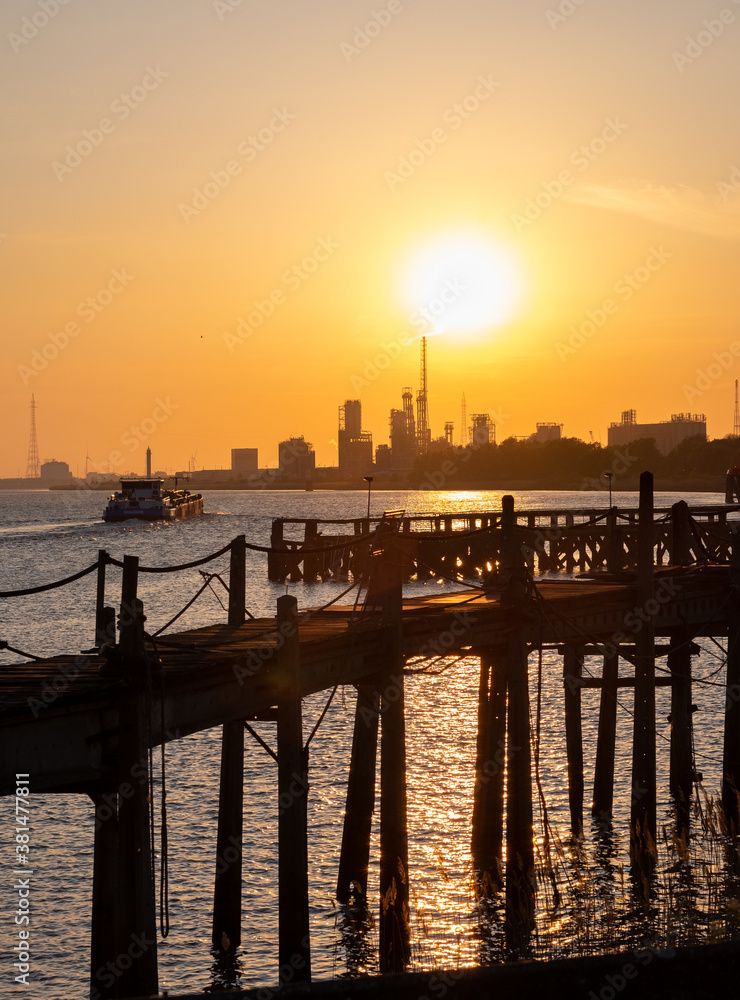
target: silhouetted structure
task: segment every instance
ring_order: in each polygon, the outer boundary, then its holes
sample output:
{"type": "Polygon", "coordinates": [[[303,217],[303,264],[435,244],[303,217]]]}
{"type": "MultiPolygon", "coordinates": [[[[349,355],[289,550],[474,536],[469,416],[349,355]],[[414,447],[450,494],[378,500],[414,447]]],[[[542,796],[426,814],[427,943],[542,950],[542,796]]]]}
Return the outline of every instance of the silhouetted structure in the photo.
{"type": "Polygon", "coordinates": [[[250,475],[258,471],[258,448],[236,448],[231,450],[231,470],[234,474],[241,475],[250,475]]]}
{"type": "Polygon", "coordinates": [[[33,393],[30,406],[31,412],[30,436],[27,463],[26,478],[40,478],[40,465],[38,449],[35,412],[35,399],[33,393]]]}
{"type": "Polygon", "coordinates": [[[417,394],[417,417],[416,426],[417,446],[419,454],[424,454],[428,449],[431,438],[431,431],[429,425],[427,383],[427,349],[426,336],[421,338],[420,371],[420,388],[417,394]]]}
{"type": "Polygon", "coordinates": [[[537,423],[536,428],[536,432],[534,436],[537,441],[543,442],[555,440],[560,440],[562,435],[562,424],[551,422],[537,423]]]}
{"type": "Polygon", "coordinates": [[[352,478],[361,477],[371,472],[373,465],[372,435],[362,430],[361,400],[347,400],[339,409],[338,450],[338,459],[340,475],[352,478]]]}
{"type": "Polygon", "coordinates": [[[312,444],[305,441],[304,436],[292,437],[279,443],[278,447],[279,465],[279,471],[281,478],[298,481],[312,480],[315,469],[315,455],[312,444]]]}
{"type": "Polygon", "coordinates": [[[622,411],[620,423],[613,422],[608,429],[608,443],[610,447],[623,446],[639,439],[653,438],[658,451],[662,454],[667,454],[682,441],[690,437],[700,436],[706,441],[706,418],[704,414],[694,414],[686,413],[672,414],[670,420],[651,424],[639,424],[636,418],[636,409],[622,411]]]}

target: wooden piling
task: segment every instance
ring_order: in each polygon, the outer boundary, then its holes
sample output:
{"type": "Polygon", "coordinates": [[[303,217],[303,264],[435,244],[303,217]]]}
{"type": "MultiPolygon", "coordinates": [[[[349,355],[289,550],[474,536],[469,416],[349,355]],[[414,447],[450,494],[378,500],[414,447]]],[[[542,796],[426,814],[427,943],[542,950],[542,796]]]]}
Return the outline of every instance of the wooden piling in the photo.
{"type": "Polygon", "coordinates": [[[113,643],[115,639],[115,628],[112,635],[107,634],[110,624],[110,609],[106,609],[105,598],[106,566],[109,558],[106,550],[100,549],[98,553],[96,592],[95,637],[96,647],[106,642],[113,643]]]}
{"type": "Polygon", "coordinates": [[[277,600],[277,629],[284,642],[278,653],[280,684],[277,717],[278,766],[278,835],[279,925],[278,940],[280,981],[311,982],[311,969],[309,917],[307,827],[307,805],[308,779],[306,758],[303,747],[299,663],[299,644],[296,597],[284,595],[277,600]]]}
{"type": "Polygon", "coordinates": [[[584,656],[580,647],[570,643],[565,646],[563,661],[565,722],[566,749],[568,778],[568,789],[571,829],[574,836],[579,837],[583,831],[583,799],[584,795],[582,722],[581,713],[581,680],[584,656]]]}
{"type": "Polygon", "coordinates": [[[690,629],[680,628],[673,634],[667,660],[667,664],[673,682],[671,688],[671,731],[669,787],[676,806],[677,827],[680,833],[689,833],[690,805],[693,781],[692,740],[692,692],[691,659],[692,633],[690,629]]]}
{"type": "Polygon", "coordinates": [[[118,806],[119,798],[117,790],[111,789],[104,794],[98,791],[89,793],[95,807],[94,853],[91,928],[90,977],[90,996],[99,1000],[113,1000],[118,995],[117,982],[109,973],[106,967],[109,962],[115,962],[120,954],[117,930],[118,912],[117,872],[119,847],[118,824],[118,806]]]}
{"type": "Polygon", "coordinates": [[[733,532],[731,556],[731,594],[729,610],[727,664],[722,787],[722,805],[728,829],[735,840],[740,834],[740,602],[737,597],[740,592],[740,532],[736,528],[733,532]]]}
{"type": "Polygon", "coordinates": [[[617,700],[619,657],[615,648],[604,651],[600,703],[592,805],[592,816],[600,822],[608,825],[611,821],[613,805],[614,771],[617,715],[617,700]]]}
{"type": "MultiPolygon", "coordinates": [[[[222,952],[234,952],[241,944],[241,908],[243,836],[244,720],[238,719],[223,723],[216,856],[212,928],[213,947],[222,952]]],[[[231,628],[238,628],[245,621],[246,585],[246,556],[245,535],[233,539],[230,556],[230,570],[228,624],[231,628]]]]}
{"type": "Polygon", "coordinates": [[[473,823],[472,856],[481,889],[484,894],[501,888],[503,881],[503,861],[504,783],[506,760],[506,666],[505,647],[492,647],[481,651],[481,681],[479,693],[479,748],[477,752],[473,823]]]}
{"type": "Polygon", "coordinates": [[[380,679],[381,742],[380,781],[380,973],[405,971],[410,958],[409,890],[404,699],[404,667],[402,617],[402,586],[399,557],[394,546],[386,545],[383,555],[378,594],[382,609],[382,622],[387,639],[380,679]]]}
{"type": "Polygon", "coordinates": [[[121,970],[118,986],[120,996],[144,996],[158,993],[156,913],[153,862],[150,847],[150,788],[148,765],[150,709],[148,702],[148,668],[143,640],[144,618],[141,603],[137,598],[138,557],[124,556],[120,621],[120,651],[126,681],[119,694],[119,747],[118,756],[119,804],[117,909],[118,915],[116,964],[121,970]],[[124,969],[120,960],[122,955],[130,956],[131,964],[124,969]]]}
{"type": "Polygon", "coordinates": [[[633,861],[642,872],[651,873],[655,866],[656,825],[656,758],[654,618],[657,608],[654,595],[653,530],[653,477],[651,472],[643,472],[640,477],[637,566],[637,595],[641,626],[636,636],[633,760],[632,765],[631,834],[631,850],[633,861]]]}
{"type": "Polygon", "coordinates": [[[505,896],[505,933],[508,953],[513,956],[526,954],[534,921],[534,901],[535,897],[530,719],[526,633],[522,610],[526,594],[526,576],[521,555],[515,540],[514,498],[508,494],[502,498],[502,567],[508,583],[502,597],[502,604],[510,608],[511,631],[506,641],[505,664],[508,703],[507,712],[507,798],[505,896]]]}
{"type": "Polygon", "coordinates": [[[351,757],[337,886],[337,900],[344,905],[354,896],[355,905],[366,905],[372,819],[375,803],[376,762],[380,701],[377,683],[363,682],[358,684],[351,757]]]}

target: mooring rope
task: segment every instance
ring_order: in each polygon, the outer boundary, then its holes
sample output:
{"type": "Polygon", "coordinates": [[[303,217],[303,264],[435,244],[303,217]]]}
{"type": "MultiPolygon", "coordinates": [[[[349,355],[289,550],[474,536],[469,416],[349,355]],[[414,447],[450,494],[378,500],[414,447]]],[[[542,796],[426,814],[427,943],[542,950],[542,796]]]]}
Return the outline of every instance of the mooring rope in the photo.
{"type": "Polygon", "coordinates": [[[12,646],[8,643],[0,639],[0,651],[8,650],[16,654],[31,660],[38,661],[42,660],[43,658],[23,651],[12,646]]]}
{"type": "MultiPolygon", "coordinates": [[[[9,591],[0,592],[0,599],[23,596],[45,592],[70,584],[82,578],[98,569],[99,561],[97,560],[92,565],[70,576],[55,582],[34,587],[9,591]]],[[[116,564],[122,566],[122,563],[116,564]]]]}
{"type": "MultiPolygon", "coordinates": [[[[138,572],[143,573],[165,573],[176,572],[200,566],[221,556],[230,551],[233,542],[230,542],[219,550],[209,555],[190,562],[173,566],[157,567],[152,567],[138,566],[138,572]]],[[[108,561],[112,565],[122,568],[123,562],[109,556],[108,561]]]]}

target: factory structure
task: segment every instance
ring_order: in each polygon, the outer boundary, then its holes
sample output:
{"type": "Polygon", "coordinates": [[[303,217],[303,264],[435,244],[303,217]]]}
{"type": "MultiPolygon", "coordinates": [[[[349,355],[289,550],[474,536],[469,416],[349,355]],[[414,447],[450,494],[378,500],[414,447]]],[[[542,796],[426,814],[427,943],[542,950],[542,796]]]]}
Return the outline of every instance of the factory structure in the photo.
{"type": "Polygon", "coordinates": [[[635,440],[653,438],[657,449],[663,455],[667,454],[680,443],[687,438],[699,436],[706,441],[706,418],[704,414],[696,414],[684,413],[672,414],[670,420],[656,423],[638,423],[636,409],[622,411],[620,421],[611,423],[608,429],[608,447],[626,446],[635,440]]]}

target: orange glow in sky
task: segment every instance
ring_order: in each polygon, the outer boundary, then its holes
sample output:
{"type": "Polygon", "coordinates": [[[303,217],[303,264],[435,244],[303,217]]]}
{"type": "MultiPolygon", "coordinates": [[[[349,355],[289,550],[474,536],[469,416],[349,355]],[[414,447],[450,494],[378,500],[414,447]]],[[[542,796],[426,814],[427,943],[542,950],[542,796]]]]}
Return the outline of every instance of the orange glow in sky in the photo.
{"type": "Polygon", "coordinates": [[[429,412],[435,438],[451,420],[457,441],[463,391],[470,412],[498,414],[497,438],[531,433],[539,421],[559,421],[567,435],[605,440],[608,424],[632,407],[646,423],[680,412],[706,412],[710,438],[732,433],[734,380],[740,376],[737,282],[740,229],[740,161],[735,94],[740,8],[728,3],[721,31],[706,32],[722,6],[706,0],[567,4],[552,0],[496,4],[479,0],[328,0],[318,5],[285,0],[130,0],[117,4],[7,0],[0,11],[4,103],[0,248],[3,312],[0,477],[26,474],[31,394],[35,395],[40,456],[83,470],[143,471],[147,445],[159,470],[229,467],[232,447],[259,447],[260,466],[276,465],[278,440],[301,434],[314,444],[319,465],[336,462],[337,405],[358,395],[375,445],[388,442],[388,415],[406,385],[418,388],[418,336],[428,332],[429,412]]]}

